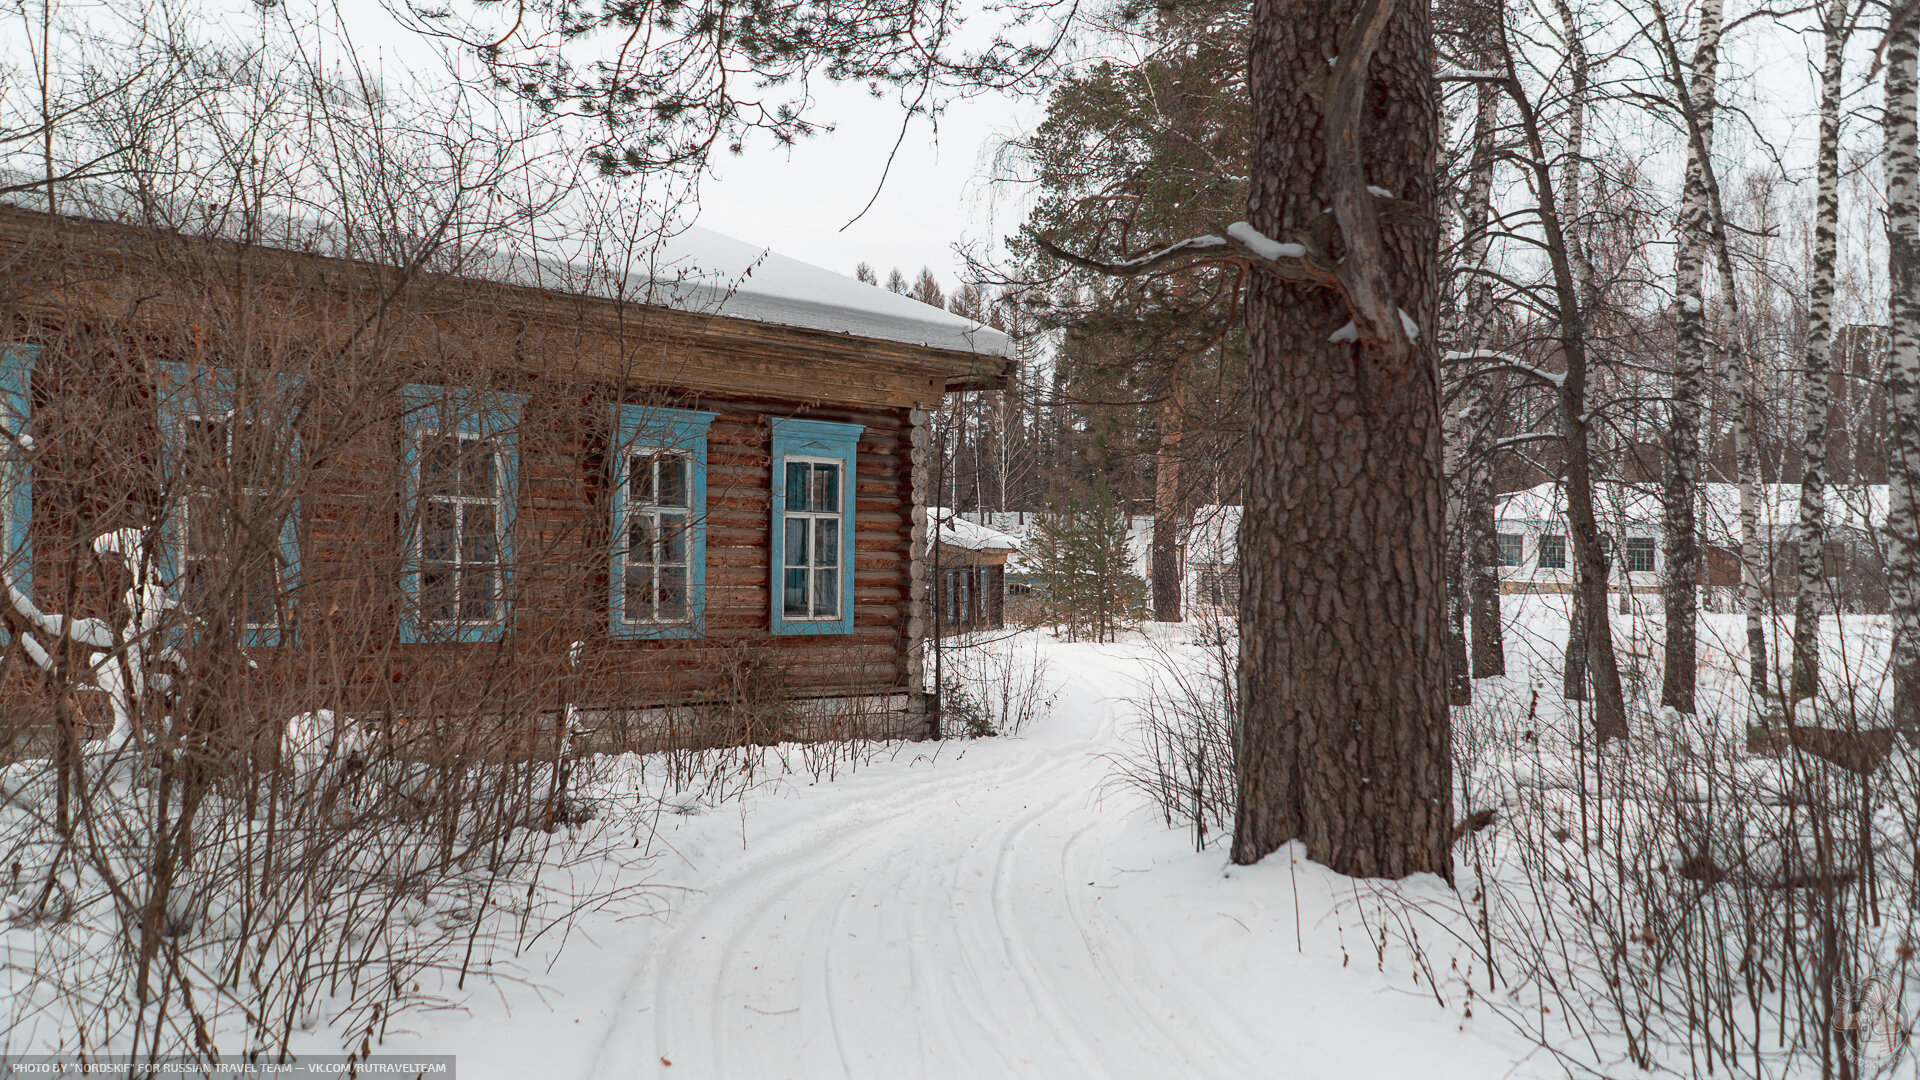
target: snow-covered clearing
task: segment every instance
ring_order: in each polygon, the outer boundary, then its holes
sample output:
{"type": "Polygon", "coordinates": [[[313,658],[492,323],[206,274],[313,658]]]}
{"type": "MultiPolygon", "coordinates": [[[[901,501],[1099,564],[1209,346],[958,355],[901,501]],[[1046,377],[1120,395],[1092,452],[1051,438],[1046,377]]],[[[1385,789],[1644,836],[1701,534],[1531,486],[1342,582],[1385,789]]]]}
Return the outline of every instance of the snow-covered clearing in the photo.
{"type": "MultiPolygon", "coordinates": [[[[1457,1000],[1444,1008],[1390,949],[1380,961],[1361,886],[1280,854],[1253,868],[1230,868],[1220,844],[1202,852],[1114,780],[1114,755],[1124,750],[1153,650],[1139,638],[1114,646],[1042,644],[1057,705],[1020,737],[907,745],[831,782],[810,783],[804,770],[724,803],[634,821],[632,843],[659,855],[644,867],[653,892],[582,914],[564,940],[540,938],[491,984],[470,982],[457,1008],[397,1015],[381,1050],[457,1052],[462,1077],[695,1077],[1472,1077],[1562,1075],[1496,1018],[1470,1018],[1457,1000]]],[[[1441,893],[1433,880],[1401,886],[1441,893]]],[[[337,1035],[313,1033],[315,1052],[337,1035]]]]}

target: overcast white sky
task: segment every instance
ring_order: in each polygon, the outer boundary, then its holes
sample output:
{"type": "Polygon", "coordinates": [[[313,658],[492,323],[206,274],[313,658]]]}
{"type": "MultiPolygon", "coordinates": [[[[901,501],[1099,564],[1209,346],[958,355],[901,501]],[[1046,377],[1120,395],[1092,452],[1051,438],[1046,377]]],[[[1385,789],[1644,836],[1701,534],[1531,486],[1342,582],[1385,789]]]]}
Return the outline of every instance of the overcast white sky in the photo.
{"type": "MultiPolygon", "coordinates": [[[[873,264],[882,279],[896,265],[912,278],[923,265],[930,267],[949,291],[958,284],[961,265],[953,246],[960,241],[997,243],[1016,228],[1023,215],[1004,193],[997,198],[987,182],[992,147],[1000,140],[1020,133],[1044,115],[1043,101],[991,94],[951,103],[937,127],[924,117],[914,119],[888,172],[888,157],[900,136],[903,108],[890,98],[874,99],[861,87],[815,82],[813,117],[835,129],[785,149],[766,139],[749,140],[741,157],[718,156],[702,183],[698,225],[849,276],[861,260],[873,264]],[[884,172],[887,178],[878,200],[851,226],[880,184],[884,172]]],[[[296,0],[293,21],[331,22],[329,11],[337,6],[359,54],[369,59],[385,80],[404,81],[395,71],[431,72],[441,68],[433,53],[394,20],[380,0],[296,0]]],[[[235,0],[206,0],[208,13],[228,8],[230,17],[213,16],[237,30],[259,17],[235,0]]]]}
{"type": "Polygon", "coordinates": [[[860,261],[870,262],[882,278],[896,265],[911,277],[925,264],[950,288],[957,283],[960,263],[952,248],[958,241],[997,242],[1018,225],[1018,210],[1006,192],[996,194],[987,182],[993,145],[1039,119],[1039,107],[997,95],[959,102],[942,118],[938,131],[924,118],[914,120],[888,173],[887,158],[900,132],[902,113],[897,103],[869,98],[859,87],[822,86],[817,93],[820,116],[834,120],[837,129],[787,150],[750,143],[744,156],[721,158],[702,188],[700,225],[850,276],[860,261]],[[870,210],[850,225],[879,185],[884,171],[887,182],[870,210]]]}

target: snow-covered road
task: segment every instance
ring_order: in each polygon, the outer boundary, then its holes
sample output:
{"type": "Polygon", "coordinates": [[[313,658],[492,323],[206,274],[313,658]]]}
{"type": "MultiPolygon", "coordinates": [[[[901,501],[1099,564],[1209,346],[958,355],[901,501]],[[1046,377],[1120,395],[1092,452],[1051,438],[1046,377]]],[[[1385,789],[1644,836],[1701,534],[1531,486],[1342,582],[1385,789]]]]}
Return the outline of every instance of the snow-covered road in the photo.
{"type": "Polygon", "coordinates": [[[1229,871],[1220,852],[1199,853],[1111,783],[1112,758],[1131,714],[1125,649],[1052,645],[1048,662],[1062,691],[1054,715],[1025,737],[928,746],[840,780],[690,819],[673,845],[683,863],[659,877],[686,885],[664,919],[586,921],[553,968],[531,977],[540,1000],[511,992],[423,1023],[394,1046],[457,1051],[463,1080],[494,1076],[739,1078],[1404,1076],[1493,1078],[1508,1075],[1521,1051],[1474,1033],[1474,1023],[1374,971],[1360,928],[1334,911],[1336,880],[1306,864],[1289,872],[1283,852],[1255,869],[1229,871]],[[1367,956],[1343,963],[1340,940],[1367,956]]]}

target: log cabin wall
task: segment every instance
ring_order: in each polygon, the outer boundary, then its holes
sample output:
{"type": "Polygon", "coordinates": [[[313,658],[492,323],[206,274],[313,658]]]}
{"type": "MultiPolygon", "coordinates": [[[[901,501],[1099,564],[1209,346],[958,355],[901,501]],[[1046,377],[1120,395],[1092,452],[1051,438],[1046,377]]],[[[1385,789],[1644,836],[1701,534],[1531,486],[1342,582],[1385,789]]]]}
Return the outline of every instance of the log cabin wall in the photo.
{"type": "MultiPolygon", "coordinates": [[[[262,714],[325,707],[386,718],[428,717],[480,707],[505,715],[577,710],[599,716],[761,695],[911,697],[922,625],[914,619],[915,419],[948,385],[977,384],[1005,366],[998,359],[454,278],[430,279],[372,333],[365,330],[384,269],[317,257],[178,238],[0,208],[0,254],[21,287],[0,300],[8,340],[48,344],[34,375],[36,410],[72,413],[84,387],[118,386],[112,414],[128,421],[41,452],[61,482],[35,491],[35,592],[74,601],[71,610],[110,609],[121,583],[89,579],[83,533],[116,526],[149,527],[162,496],[154,490],[153,369],[166,361],[240,362],[298,374],[314,388],[297,421],[306,450],[295,497],[301,564],[278,644],[249,650],[262,714]],[[496,642],[406,643],[398,631],[409,607],[401,582],[412,528],[397,390],[408,383],[478,386],[527,398],[517,431],[519,476],[509,631],[496,642]],[[708,411],[705,633],[685,640],[617,640],[609,634],[609,405],[617,399],[708,411]],[[771,633],[771,420],[795,418],[861,425],[853,474],[851,633],[782,636],[771,633]],[[100,500],[88,490],[120,492],[106,512],[76,512],[100,500]],[[247,347],[206,348],[204,338],[243,340],[247,347]]],[[[906,735],[924,721],[892,718],[906,735]]]]}

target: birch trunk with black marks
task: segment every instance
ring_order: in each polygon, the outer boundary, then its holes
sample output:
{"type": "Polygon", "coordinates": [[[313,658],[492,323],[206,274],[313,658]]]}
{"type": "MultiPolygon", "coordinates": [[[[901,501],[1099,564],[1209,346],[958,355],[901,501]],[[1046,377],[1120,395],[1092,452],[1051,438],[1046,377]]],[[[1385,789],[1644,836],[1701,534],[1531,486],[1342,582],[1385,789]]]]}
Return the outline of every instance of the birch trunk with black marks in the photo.
{"type": "Polygon", "coordinates": [[[1803,359],[1804,397],[1803,468],[1797,532],[1798,554],[1790,701],[1808,699],[1817,692],[1819,681],[1818,648],[1821,602],[1826,590],[1824,559],[1826,532],[1824,509],[1827,467],[1830,360],[1839,206],[1839,142],[1845,48],[1848,36],[1849,0],[1830,0],[1822,14],[1825,49],[1822,76],[1822,96],[1816,160],[1817,199],[1809,299],[1809,328],[1803,359]]]}
{"type": "Polygon", "coordinates": [[[1920,48],[1920,16],[1897,20],[1887,38],[1885,154],[1888,177],[1889,282],[1893,346],[1889,369],[1890,507],[1887,528],[1887,563],[1892,631],[1890,673],[1893,686],[1893,721],[1896,728],[1910,735],[1920,734],[1920,519],[1916,519],[1916,496],[1920,494],[1920,145],[1916,145],[1916,50],[1920,48]]]}
{"type": "MultiPolygon", "coordinates": [[[[1708,234],[1721,282],[1721,305],[1726,317],[1726,369],[1734,405],[1734,444],[1736,479],[1740,493],[1740,531],[1737,560],[1740,567],[1742,606],[1745,617],[1751,700],[1756,710],[1764,710],[1771,666],[1765,637],[1765,600],[1761,578],[1764,557],[1758,527],[1758,513],[1761,500],[1759,462],[1754,436],[1758,418],[1758,355],[1750,346],[1732,259],[1725,208],[1711,156],[1712,134],[1711,113],[1700,108],[1697,90],[1700,68],[1696,61],[1693,86],[1686,91],[1683,110],[1691,152],[1706,200],[1708,234]]],[[[1676,52],[1669,57],[1675,75],[1680,71],[1676,52]]]]}
{"type": "MultiPolygon", "coordinates": [[[[1740,487],[1742,593],[1749,661],[1749,687],[1755,709],[1764,709],[1762,703],[1769,692],[1771,664],[1767,646],[1765,623],[1766,599],[1762,582],[1762,567],[1768,556],[1758,530],[1758,515],[1761,498],[1759,458],[1755,438],[1758,420],[1757,382],[1759,358],[1751,348],[1741,348],[1728,372],[1738,380],[1736,414],[1735,447],[1740,487]]],[[[1744,345],[1744,336],[1735,338],[1744,345]]]]}
{"type": "Polygon", "coordinates": [[[1687,93],[1689,111],[1698,119],[1698,134],[1690,138],[1682,195],[1679,245],[1676,254],[1676,369],[1667,439],[1667,469],[1662,500],[1665,630],[1662,704],[1690,714],[1696,709],[1698,584],[1700,577],[1700,556],[1696,531],[1701,416],[1706,393],[1706,335],[1703,290],[1705,264],[1712,236],[1705,172],[1711,152],[1717,54],[1722,18],[1722,0],[1704,0],[1687,93]]]}
{"type": "MultiPolygon", "coordinates": [[[[1505,674],[1507,663],[1500,613],[1500,551],[1494,536],[1494,485],[1492,481],[1492,452],[1485,441],[1492,424],[1492,395],[1487,381],[1493,376],[1468,369],[1458,402],[1447,417],[1448,479],[1453,481],[1448,538],[1459,538],[1450,564],[1450,603],[1458,603],[1459,622],[1451,610],[1448,627],[1474,623],[1470,660],[1465,639],[1459,647],[1459,659],[1471,664],[1473,679],[1505,674]]],[[[1500,94],[1496,86],[1480,85],[1476,90],[1473,144],[1461,233],[1461,254],[1470,268],[1454,338],[1458,349],[1489,348],[1488,331],[1494,312],[1494,289],[1480,268],[1488,251],[1488,228],[1494,200],[1494,136],[1500,124],[1500,94]]],[[[1471,696],[1471,680],[1462,680],[1467,689],[1455,692],[1455,705],[1464,705],[1471,696]]]]}
{"type": "Polygon", "coordinates": [[[1429,8],[1417,0],[1337,0],[1313,5],[1256,0],[1252,13],[1249,84],[1254,124],[1248,220],[1268,237],[1324,236],[1340,288],[1256,273],[1245,304],[1252,383],[1248,489],[1241,531],[1241,723],[1236,735],[1237,804],[1232,859],[1251,864],[1290,840],[1302,841],[1307,856],[1345,875],[1395,878],[1423,871],[1451,878],[1450,720],[1446,689],[1444,525],[1436,322],[1438,121],[1429,8]],[[1364,328],[1356,340],[1328,340],[1350,322],[1364,328]]]}
{"type": "MultiPolygon", "coordinates": [[[[1571,83],[1568,102],[1566,158],[1562,168],[1560,211],[1563,239],[1579,302],[1583,312],[1594,298],[1593,269],[1580,233],[1583,215],[1584,116],[1591,69],[1584,45],[1584,33],[1577,16],[1566,0],[1556,0],[1571,83]]],[[[1563,656],[1563,696],[1570,700],[1588,700],[1587,634],[1589,589],[1585,583],[1586,563],[1574,560],[1574,589],[1569,609],[1568,645],[1563,656]]],[[[1597,591],[1604,597],[1604,585],[1597,591]]],[[[1591,502],[1590,488],[1585,497],[1591,502]]]]}

